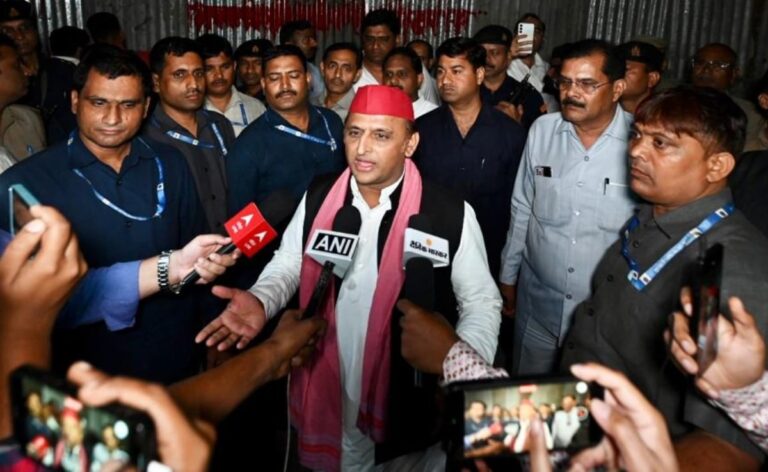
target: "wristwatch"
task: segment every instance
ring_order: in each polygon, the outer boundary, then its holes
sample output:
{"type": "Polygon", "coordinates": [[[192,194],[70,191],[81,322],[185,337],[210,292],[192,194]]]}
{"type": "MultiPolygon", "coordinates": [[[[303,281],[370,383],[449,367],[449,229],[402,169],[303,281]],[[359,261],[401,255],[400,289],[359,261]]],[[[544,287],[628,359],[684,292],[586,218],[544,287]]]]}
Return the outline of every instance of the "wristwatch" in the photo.
{"type": "Polygon", "coordinates": [[[161,292],[179,294],[180,292],[180,284],[171,285],[169,281],[169,276],[170,258],[173,251],[163,251],[158,258],[157,267],[157,279],[159,288],[161,292]]]}

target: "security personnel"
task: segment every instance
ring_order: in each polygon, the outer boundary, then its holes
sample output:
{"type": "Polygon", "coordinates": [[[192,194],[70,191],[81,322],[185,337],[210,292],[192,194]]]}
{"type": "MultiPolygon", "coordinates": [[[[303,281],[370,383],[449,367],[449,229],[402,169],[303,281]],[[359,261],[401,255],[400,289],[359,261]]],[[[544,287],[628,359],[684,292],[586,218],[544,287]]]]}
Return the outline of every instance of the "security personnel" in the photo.
{"type": "Polygon", "coordinates": [[[474,40],[481,44],[486,51],[485,77],[481,89],[481,96],[484,103],[494,106],[520,123],[527,129],[540,116],[547,111],[541,95],[528,81],[522,82],[515,79],[508,74],[507,70],[512,60],[510,48],[513,36],[508,28],[498,25],[489,25],[484,27],[473,36],[474,40]],[[522,117],[517,107],[522,107],[522,117]]]}
{"type": "Polygon", "coordinates": [[[227,189],[225,158],[235,139],[233,127],[227,118],[217,113],[203,109],[206,89],[204,67],[199,45],[189,38],[169,37],[156,42],[150,53],[150,58],[154,91],[158,94],[159,102],[144,127],[144,135],[156,141],[178,149],[184,156],[192,171],[199,196],[205,212],[209,231],[221,232],[224,223],[228,218],[226,193],[227,189]]]}
{"type": "MultiPolygon", "coordinates": [[[[151,81],[146,65],[133,53],[105,45],[95,47],[84,57],[75,73],[75,89],[72,93],[73,112],[77,115],[78,128],[67,140],[18,164],[0,176],[2,209],[0,215],[3,228],[7,230],[8,186],[23,183],[41,203],[56,207],[71,223],[89,267],[97,270],[122,262],[144,260],[139,269],[139,287],[126,284],[120,289],[138,291],[133,296],[142,297],[150,291],[171,291],[171,284],[180,280],[173,266],[183,252],[167,252],[183,246],[205,230],[205,220],[188,166],[181,155],[172,148],[136,136],[148,109],[151,81]]],[[[139,302],[133,325],[112,332],[104,322],[97,322],[69,331],[58,331],[53,338],[53,360],[62,371],[74,360],[86,360],[110,373],[128,375],[168,383],[182,379],[197,372],[201,359],[192,339],[198,326],[196,294],[175,295],[167,293],[152,296],[139,302]]]]}
{"type": "Polygon", "coordinates": [[[258,203],[265,197],[277,190],[287,190],[298,198],[303,194],[314,177],[327,173],[340,171],[344,166],[342,143],[342,123],[337,114],[327,109],[310,105],[308,98],[309,85],[312,79],[307,71],[305,55],[296,46],[284,45],[268,50],[263,58],[263,73],[262,82],[269,109],[241,134],[227,159],[227,171],[229,183],[228,199],[231,212],[237,211],[251,201],[258,203]]]}

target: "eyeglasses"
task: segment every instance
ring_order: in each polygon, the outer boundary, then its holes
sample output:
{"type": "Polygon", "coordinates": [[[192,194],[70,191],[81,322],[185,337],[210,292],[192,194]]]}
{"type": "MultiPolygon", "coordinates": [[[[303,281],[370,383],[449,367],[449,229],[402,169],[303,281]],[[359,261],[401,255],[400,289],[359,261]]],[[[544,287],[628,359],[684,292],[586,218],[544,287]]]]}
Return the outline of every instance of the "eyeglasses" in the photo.
{"type": "Polygon", "coordinates": [[[717,69],[725,71],[733,67],[733,64],[729,62],[711,60],[707,61],[699,59],[693,58],[691,62],[692,67],[696,69],[703,70],[707,68],[717,69]]]}
{"type": "Polygon", "coordinates": [[[555,86],[561,91],[566,91],[571,88],[571,86],[575,85],[579,91],[589,94],[589,93],[593,93],[599,88],[607,84],[611,83],[611,81],[607,81],[602,83],[597,83],[596,81],[589,79],[581,79],[573,80],[561,77],[554,79],[555,86]]]}

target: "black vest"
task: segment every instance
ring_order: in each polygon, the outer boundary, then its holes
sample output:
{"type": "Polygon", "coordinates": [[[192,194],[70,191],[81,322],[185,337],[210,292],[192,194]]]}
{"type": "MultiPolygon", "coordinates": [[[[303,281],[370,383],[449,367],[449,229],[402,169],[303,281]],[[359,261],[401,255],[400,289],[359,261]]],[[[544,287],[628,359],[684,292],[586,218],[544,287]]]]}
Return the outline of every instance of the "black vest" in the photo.
{"type": "MultiPolygon", "coordinates": [[[[424,374],[421,388],[414,387],[414,370],[400,355],[401,329],[399,323],[401,313],[395,308],[393,312],[391,331],[391,363],[389,405],[386,421],[386,442],[376,444],[376,463],[381,463],[405,454],[425,449],[439,441],[442,427],[444,404],[437,376],[424,374]]],[[[451,265],[434,269],[435,297],[435,310],[442,315],[455,327],[458,320],[457,304],[450,279],[453,258],[458,250],[462,234],[464,215],[464,202],[450,193],[435,185],[423,180],[420,213],[429,216],[432,224],[432,234],[448,240],[451,265]]],[[[314,219],[337,176],[323,176],[316,179],[308,188],[305,205],[306,211],[303,230],[303,240],[306,245],[314,219]]],[[[391,195],[392,208],[384,215],[379,229],[377,265],[381,263],[381,256],[401,195],[402,184],[391,195]]],[[[352,193],[348,190],[344,203],[351,203],[352,193]]]]}

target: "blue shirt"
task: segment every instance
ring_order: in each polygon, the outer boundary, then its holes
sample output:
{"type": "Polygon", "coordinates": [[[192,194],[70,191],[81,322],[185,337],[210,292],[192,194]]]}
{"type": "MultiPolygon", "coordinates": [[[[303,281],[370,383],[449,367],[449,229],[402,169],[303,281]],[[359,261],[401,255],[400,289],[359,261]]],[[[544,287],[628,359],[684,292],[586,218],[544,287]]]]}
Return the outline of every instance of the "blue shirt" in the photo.
{"type": "Polygon", "coordinates": [[[538,119],[531,127],[512,199],[512,216],[502,262],[501,283],[518,285],[516,316],[523,320],[532,315],[554,336],[562,340],[569,327],[574,308],[590,295],[590,282],[599,261],[609,246],[618,239],[620,229],[632,214],[636,201],[628,185],[627,142],[633,117],[617,106],[613,120],[589,149],[585,149],[572,123],[564,119],[560,113],[547,114],[538,119]]]}
{"type": "MultiPolygon", "coordinates": [[[[100,161],[75,136],[70,147],[64,142],[27,159],[0,175],[0,226],[8,229],[7,188],[14,183],[23,183],[41,203],[55,207],[70,221],[86,260],[91,268],[105,268],[121,262],[142,260],[164,251],[181,247],[205,230],[206,224],[190,171],[184,159],[175,149],[147,140],[135,139],[119,173],[100,161]],[[161,217],[143,221],[135,221],[119,214],[96,198],[90,185],[73,170],[78,168],[100,193],[130,214],[149,216],[154,214],[157,201],[156,185],[160,183],[155,158],[156,154],[164,169],[164,183],[167,205],[161,217]]],[[[53,338],[54,368],[64,370],[73,360],[84,359],[112,374],[122,374],[169,383],[196,373],[199,358],[193,337],[200,326],[197,318],[199,297],[194,293],[178,296],[159,294],[139,302],[133,327],[110,332],[105,323],[99,322],[71,330],[57,329],[53,338]]]]}
{"type": "Polygon", "coordinates": [[[337,114],[325,108],[309,106],[309,125],[307,134],[324,141],[334,139],[336,143],[335,151],[327,144],[314,142],[277,129],[280,124],[295,131],[295,128],[273,110],[269,109],[241,133],[227,159],[228,201],[231,215],[252,201],[258,203],[273,192],[282,189],[290,191],[298,201],[316,176],[343,170],[346,166],[343,148],[343,125],[337,114]]]}
{"type": "Polygon", "coordinates": [[[461,136],[449,107],[445,105],[417,119],[417,128],[420,134],[420,142],[414,159],[423,177],[448,189],[470,204],[475,211],[483,234],[491,272],[494,277],[499,276],[500,256],[509,222],[511,195],[526,136],[525,129],[498,110],[483,103],[480,113],[465,137],[461,136]]]}

